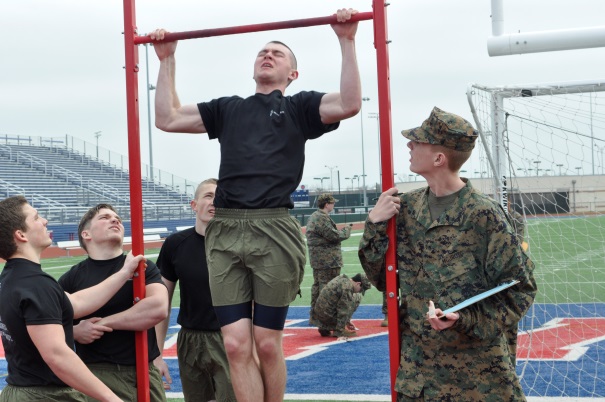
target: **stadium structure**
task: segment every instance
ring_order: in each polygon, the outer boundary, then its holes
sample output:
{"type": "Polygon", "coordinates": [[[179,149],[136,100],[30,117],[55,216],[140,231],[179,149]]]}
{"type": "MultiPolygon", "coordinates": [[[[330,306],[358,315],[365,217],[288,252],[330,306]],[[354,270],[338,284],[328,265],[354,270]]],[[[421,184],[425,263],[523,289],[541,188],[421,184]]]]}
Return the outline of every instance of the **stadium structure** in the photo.
{"type": "MultiPolygon", "coordinates": [[[[102,202],[112,204],[124,220],[126,235],[130,235],[130,208],[128,163],[125,156],[103,150],[99,156],[99,147],[68,135],[63,138],[51,137],[19,136],[0,134],[0,192],[4,198],[19,194],[25,196],[41,215],[49,220],[48,228],[53,231],[53,242],[77,240],[77,226],[80,218],[90,207],[102,202]]],[[[194,222],[194,215],[188,204],[195,188],[194,183],[162,171],[156,171],[154,175],[147,174],[142,180],[144,228],[166,228],[164,235],[175,231],[177,227],[192,226],[194,222]]]]}
{"type": "MultiPolygon", "coordinates": [[[[0,134],[0,194],[4,197],[21,194],[49,220],[48,228],[52,231],[54,243],[77,240],[77,224],[87,209],[99,203],[108,203],[114,206],[124,221],[126,236],[131,236],[128,157],[114,152],[72,136],[56,137],[27,136],[0,134]]],[[[189,205],[198,183],[182,178],[170,173],[143,165],[142,186],[144,233],[154,232],[163,236],[194,224],[195,217],[189,205]]],[[[368,210],[380,194],[380,189],[376,188],[366,191],[365,207],[362,192],[359,188],[346,191],[338,190],[339,206],[335,211],[334,219],[338,224],[364,221],[368,210]]],[[[291,213],[304,227],[308,218],[316,209],[316,198],[323,190],[312,192],[298,190],[291,195],[295,208],[291,213]]]]}

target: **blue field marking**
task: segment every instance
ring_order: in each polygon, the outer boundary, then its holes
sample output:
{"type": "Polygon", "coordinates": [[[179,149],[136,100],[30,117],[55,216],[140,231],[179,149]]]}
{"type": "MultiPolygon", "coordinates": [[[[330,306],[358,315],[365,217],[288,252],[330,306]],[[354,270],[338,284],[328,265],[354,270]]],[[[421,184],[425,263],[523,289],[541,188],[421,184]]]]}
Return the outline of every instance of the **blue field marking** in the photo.
{"type": "MultiPolygon", "coordinates": [[[[388,337],[384,335],[345,342],[333,343],[320,353],[313,354],[305,358],[287,362],[288,376],[287,380],[286,393],[291,394],[346,394],[389,395],[390,391],[388,351],[388,337]]],[[[361,305],[355,313],[352,319],[375,319],[378,327],[383,318],[380,305],[361,305]]],[[[287,319],[309,319],[309,307],[290,307],[287,319]]]]}
{"type": "MultiPolygon", "coordinates": [[[[517,368],[524,391],[527,396],[560,397],[605,397],[605,336],[599,336],[595,334],[588,336],[589,331],[580,330],[576,332],[580,339],[566,345],[561,335],[569,334],[568,330],[552,335],[558,337],[559,349],[570,350],[577,349],[579,356],[568,359],[556,358],[546,358],[531,360],[518,359],[517,368]]],[[[605,303],[574,304],[534,304],[521,322],[519,337],[526,336],[535,336],[537,332],[550,328],[558,321],[563,321],[567,319],[573,320],[592,319],[597,321],[601,329],[605,324],[605,303]]]]}
{"type": "MultiPolygon", "coordinates": [[[[326,399],[334,398],[359,400],[360,394],[368,395],[364,400],[388,400],[390,395],[388,349],[388,337],[383,334],[347,342],[331,342],[319,352],[296,360],[287,360],[288,377],[286,391],[287,395],[309,396],[324,395],[326,399]]],[[[605,397],[605,338],[594,337],[574,346],[581,351],[576,360],[546,359],[518,359],[517,368],[526,395],[534,397],[558,397],[568,401],[583,397],[605,397]]],[[[605,303],[600,303],[586,304],[535,304],[520,324],[520,337],[527,336],[532,327],[535,334],[548,329],[554,320],[605,319],[605,303]]],[[[382,318],[381,305],[361,305],[352,320],[374,319],[379,323],[382,318]]],[[[167,362],[173,381],[169,394],[178,397],[182,393],[177,358],[167,358],[167,362]]],[[[296,327],[308,328],[309,307],[290,307],[287,320],[297,320],[296,327]]],[[[173,308],[167,341],[179,331],[176,322],[179,309],[173,308]]],[[[0,359],[0,389],[4,387],[7,372],[5,359],[0,359]]]]}

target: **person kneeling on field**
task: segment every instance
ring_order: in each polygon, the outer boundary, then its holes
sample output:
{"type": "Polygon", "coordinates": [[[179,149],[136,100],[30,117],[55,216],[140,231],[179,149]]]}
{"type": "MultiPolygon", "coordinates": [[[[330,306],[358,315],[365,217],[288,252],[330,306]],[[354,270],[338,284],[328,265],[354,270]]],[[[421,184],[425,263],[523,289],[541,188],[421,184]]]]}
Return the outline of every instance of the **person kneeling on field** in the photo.
{"type": "Polygon", "coordinates": [[[350,278],[343,274],[338,276],[333,279],[322,289],[316,302],[311,311],[311,318],[315,321],[319,323],[319,331],[321,336],[348,337],[356,336],[355,328],[350,322],[352,316],[360,304],[361,298],[367,289],[371,289],[371,284],[365,274],[357,274],[350,278]]]}

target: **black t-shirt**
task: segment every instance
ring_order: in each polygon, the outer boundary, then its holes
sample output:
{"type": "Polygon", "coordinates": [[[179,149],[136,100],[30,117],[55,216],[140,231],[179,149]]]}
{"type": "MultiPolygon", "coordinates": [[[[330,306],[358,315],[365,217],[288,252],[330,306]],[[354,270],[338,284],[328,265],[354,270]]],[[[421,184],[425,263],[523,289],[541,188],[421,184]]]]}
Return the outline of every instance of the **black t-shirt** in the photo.
{"type": "Polygon", "coordinates": [[[305,156],[305,141],[319,137],[323,134],[338,128],[339,123],[326,125],[321,122],[319,107],[323,93],[313,92],[302,92],[292,96],[284,96],[278,89],[269,94],[256,94],[245,99],[236,96],[219,98],[206,103],[199,103],[198,108],[210,139],[218,139],[221,145],[221,159],[218,184],[214,201],[215,207],[241,209],[278,208],[282,207],[293,208],[291,193],[296,190],[302,178],[305,156]]]}
{"type": "Polygon", "coordinates": [[[205,238],[196,232],[194,227],[170,235],[166,240],[161,249],[157,260],[157,264],[163,277],[173,282],[178,282],[180,293],[180,308],[177,321],[183,328],[205,331],[220,331],[220,326],[213,307],[209,285],[209,277],[205,251],[205,238]]]}
{"type": "MultiPolygon", "coordinates": [[[[89,344],[81,344],[76,341],[76,352],[86,364],[104,362],[128,365],[136,365],[135,331],[115,330],[106,333],[99,339],[89,344]]],[[[59,283],[69,294],[98,284],[121,269],[126,259],[126,255],[121,255],[115,258],[107,260],[95,260],[88,258],[74,266],[59,279],[59,283]]],[[[104,317],[124,311],[133,306],[134,293],[132,280],[128,280],[108,302],[98,310],[81,319],[96,317],[104,317]]],[[[145,284],[159,283],[163,284],[158,268],[152,261],[147,260],[145,284]]],[[[159,355],[154,326],[148,330],[148,357],[150,362],[159,355]]],[[[74,325],[80,321],[76,320],[74,325]]]]}
{"type": "Polygon", "coordinates": [[[0,332],[8,366],[7,383],[16,386],[45,386],[49,385],[64,386],[66,385],[55,375],[44,361],[31,339],[27,330],[26,325],[38,325],[57,324],[62,325],[65,333],[65,342],[72,349],[74,345],[72,321],[73,317],[73,308],[67,296],[55,279],[42,271],[41,265],[25,259],[16,258],[8,260],[0,276],[0,332]]]}

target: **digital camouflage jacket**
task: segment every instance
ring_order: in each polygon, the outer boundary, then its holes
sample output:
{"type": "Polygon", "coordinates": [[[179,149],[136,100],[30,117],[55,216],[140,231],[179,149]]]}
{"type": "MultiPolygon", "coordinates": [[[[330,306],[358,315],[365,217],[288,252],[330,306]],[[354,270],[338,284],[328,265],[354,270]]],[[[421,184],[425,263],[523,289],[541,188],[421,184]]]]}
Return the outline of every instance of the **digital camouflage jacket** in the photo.
{"type": "MultiPolygon", "coordinates": [[[[428,187],[401,195],[401,208],[396,220],[398,277],[401,296],[400,312],[401,354],[395,389],[407,397],[419,397],[423,390],[425,401],[521,401],[525,399],[515,371],[516,340],[518,324],[533,302],[537,289],[533,275],[534,265],[522,250],[502,210],[496,202],[472,188],[468,180],[457,200],[435,220],[431,220],[428,203],[428,187]],[[426,319],[430,299],[443,310],[496,286],[517,278],[521,283],[459,311],[460,317],[452,328],[441,331],[433,330],[426,319]]],[[[386,222],[374,224],[368,220],[359,247],[359,257],[367,276],[379,290],[384,290],[385,284],[384,258],[388,245],[386,222]]]]}
{"type": "Polygon", "coordinates": [[[309,218],[306,228],[306,232],[307,244],[309,252],[309,258],[312,269],[321,269],[340,268],[343,266],[341,246],[341,242],[349,238],[351,233],[351,226],[346,226],[342,229],[338,230],[336,225],[327,213],[321,210],[316,210],[309,218]]]}

